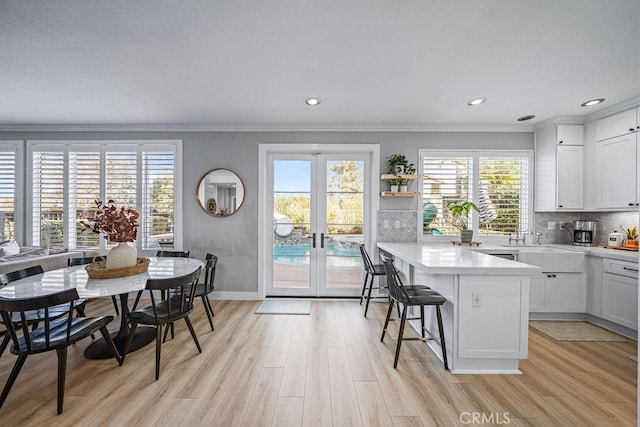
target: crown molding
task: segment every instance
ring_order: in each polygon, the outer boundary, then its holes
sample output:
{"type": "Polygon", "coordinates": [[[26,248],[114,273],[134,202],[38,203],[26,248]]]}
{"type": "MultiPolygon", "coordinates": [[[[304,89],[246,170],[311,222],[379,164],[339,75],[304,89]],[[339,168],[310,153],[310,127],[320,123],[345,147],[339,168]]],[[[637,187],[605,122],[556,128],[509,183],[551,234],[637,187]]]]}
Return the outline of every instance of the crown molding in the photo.
{"type": "Polygon", "coordinates": [[[534,130],[538,130],[538,129],[549,125],[566,124],[585,124],[585,116],[554,116],[550,118],[538,123],[534,126],[534,130]]]}
{"type": "Polygon", "coordinates": [[[611,106],[585,116],[586,122],[590,122],[625,110],[637,107],[640,105],[640,97],[637,96],[611,106]]]}
{"type": "Polygon", "coordinates": [[[533,125],[466,125],[462,124],[452,125],[398,126],[363,127],[349,126],[336,126],[323,128],[311,127],[251,127],[216,125],[211,124],[195,125],[169,124],[164,125],[146,124],[98,124],[94,125],[76,124],[8,124],[0,125],[0,131],[5,132],[533,132],[533,125]]]}

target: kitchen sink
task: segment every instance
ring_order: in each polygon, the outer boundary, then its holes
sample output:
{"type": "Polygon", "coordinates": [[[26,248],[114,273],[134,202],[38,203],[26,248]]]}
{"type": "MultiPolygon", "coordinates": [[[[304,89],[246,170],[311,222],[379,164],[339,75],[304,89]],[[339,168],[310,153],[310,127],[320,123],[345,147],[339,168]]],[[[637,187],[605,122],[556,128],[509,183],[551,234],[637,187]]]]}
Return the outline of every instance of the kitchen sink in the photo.
{"type": "Polygon", "coordinates": [[[543,272],[566,273],[582,273],[584,268],[584,253],[582,252],[568,250],[546,246],[519,246],[521,247],[507,246],[513,249],[517,249],[518,253],[516,257],[517,261],[524,263],[541,267],[543,272]]]}

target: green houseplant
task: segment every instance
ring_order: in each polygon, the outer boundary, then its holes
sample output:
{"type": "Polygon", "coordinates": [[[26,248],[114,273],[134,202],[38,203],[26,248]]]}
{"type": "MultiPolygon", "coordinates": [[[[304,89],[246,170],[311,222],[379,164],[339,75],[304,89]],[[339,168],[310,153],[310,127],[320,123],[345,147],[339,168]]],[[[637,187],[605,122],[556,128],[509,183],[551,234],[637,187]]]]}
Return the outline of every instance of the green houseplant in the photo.
{"type": "Polygon", "coordinates": [[[477,205],[470,201],[456,201],[448,203],[447,207],[451,215],[451,224],[460,230],[460,236],[461,242],[468,243],[472,241],[473,235],[473,230],[469,230],[467,224],[472,211],[474,210],[479,212],[477,205]]]}
{"type": "MultiPolygon", "coordinates": [[[[389,174],[400,175],[404,174],[406,175],[415,174],[415,165],[407,160],[406,156],[401,154],[394,154],[389,157],[389,174]]],[[[410,180],[400,177],[398,177],[391,180],[390,183],[393,186],[407,186],[410,180]]],[[[402,191],[408,191],[405,187],[402,191]]]]}

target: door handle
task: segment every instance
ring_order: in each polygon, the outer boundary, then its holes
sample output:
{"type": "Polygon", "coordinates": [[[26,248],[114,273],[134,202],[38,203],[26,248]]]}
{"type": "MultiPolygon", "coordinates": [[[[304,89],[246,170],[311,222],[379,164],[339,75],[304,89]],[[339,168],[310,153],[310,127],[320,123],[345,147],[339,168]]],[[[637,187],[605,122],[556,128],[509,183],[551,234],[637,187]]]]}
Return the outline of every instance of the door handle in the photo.
{"type": "Polygon", "coordinates": [[[321,248],[324,249],[324,242],[325,238],[324,233],[321,233],[321,240],[320,245],[321,243],[321,248]]]}
{"type": "Polygon", "coordinates": [[[623,267],[624,271],[625,270],[631,271],[638,272],[638,269],[635,269],[627,267],[623,267]]]}
{"type": "Polygon", "coordinates": [[[312,248],[316,248],[316,233],[314,233],[316,232],[312,233],[312,248]]]}

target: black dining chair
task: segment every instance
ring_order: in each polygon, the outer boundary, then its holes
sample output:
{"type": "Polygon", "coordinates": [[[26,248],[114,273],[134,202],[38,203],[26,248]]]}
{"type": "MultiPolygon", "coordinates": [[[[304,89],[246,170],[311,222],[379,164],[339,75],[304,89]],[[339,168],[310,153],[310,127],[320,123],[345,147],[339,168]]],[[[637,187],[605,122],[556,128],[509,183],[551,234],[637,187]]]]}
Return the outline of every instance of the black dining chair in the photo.
{"type": "MultiPolygon", "coordinates": [[[[94,262],[102,261],[106,261],[106,256],[98,256],[94,257],[90,257],[70,258],[68,261],[68,266],[75,266],[86,265],[90,264],[94,262]]],[[[119,310],[116,297],[111,295],[112,302],[117,316],[119,314],[119,310]]]]}
{"type": "Polygon", "coordinates": [[[77,289],[69,289],[64,291],[39,297],[23,299],[14,299],[0,298],[0,315],[8,329],[8,334],[13,342],[10,351],[18,357],[0,396],[0,408],[2,407],[28,355],[41,353],[56,350],[58,359],[57,406],[57,413],[61,414],[63,410],[66,371],[67,347],[91,335],[99,330],[109,346],[120,366],[123,360],[117,350],[107,329],[107,325],[113,320],[113,316],[106,316],[90,318],[71,316],[75,301],[79,299],[77,289]],[[42,320],[43,326],[30,331],[28,327],[28,316],[34,312],[44,313],[42,320]],[[66,306],[67,316],[55,318],[52,314],[61,306],[66,306]],[[20,328],[15,327],[15,317],[21,319],[20,328]],[[17,334],[19,328],[22,335],[17,334]]]}
{"type": "Polygon", "coordinates": [[[189,258],[190,251],[176,251],[162,250],[158,250],[156,254],[156,257],[180,257],[189,258]]]}
{"type": "MultiPolygon", "coordinates": [[[[360,298],[360,304],[362,304],[363,300],[366,300],[364,315],[365,318],[367,315],[372,292],[374,288],[373,283],[376,276],[384,276],[385,273],[383,265],[373,263],[367,252],[364,244],[360,244],[359,248],[361,255],[365,276],[360,298]]],[[[375,289],[380,289],[379,287],[375,287],[375,289]]]]}
{"type": "Polygon", "coordinates": [[[201,299],[210,324],[211,330],[214,331],[213,316],[215,315],[208,296],[210,294],[214,291],[214,283],[216,268],[218,260],[217,256],[210,253],[207,253],[205,258],[206,262],[205,266],[204,283],[198,283],[195,292],[195,298],[200,297],[201,299]]]}
{"type": "MultiPolygon", "coordinates": [[[[12,282],[36,275],[45,273],[42,266],[38,265],[12,272],[0,274],[0,288],[12,282]]],[[[28,311],[24,319],[16,316],[13,320],[15,328],[21,328],[23,324],[22,322],[26,321],[25,326],[31,326],[34,330],[44,318],[45,313],[42,311],[28,311]]],[[[49,314],[51,318],[57,318],[66,315],[69,308],[64,304],[58,307],[53,307],[49,309],[49,314]]],[[[86,306],[86,300],[80,299],[76,299],[72,305],[78,316],[85,317],[84,307],[86,306]]],[[[4,353],[10,341],[10,335],[7,333],[0,344],[0,357],[4,353]]],[[[5,320],[0,320],[2,324],[5,320]]]]}
{"type": "Polygon", "coordinates": [[[434,340],[439,341],[442,353],[445,370],[448,370],[447,353],[441,311],[441,306],[447,301],[444,297],[435,291],[430,289],[424,290],[411,290],[404,286],[391,258],[381,255],[385,271],[389,294],[392,300],[389,305],[381,337],[381,342],[383,342],[389,323],[393,308],[394,302],[398,303],[402,305],[402,312],[400,321],[398,338],[396,344],[396,350],[394,362],[394,368],[398,368],[397,367],[402,341],[407,340],[423,340],[421,341],[434,340]],[[407,308],[415,306],[420,306],[421,338],[404,338],[404,328],[407,320],[415,320],[419,318],[413,318],[407,319],[407,308]],[[424,306],[435,306],[440,339],[434,338],[430,332],[425,329],[424,306]],[[429,332],[429,338],[425,335],[429,332]]]}
{"type": "MultiPolygon", "coordinates": [[[[156,257],[160,258],[164,257],[168,257],[189,258],[190,251],[177,251],[161,250],[156,251],[156,257]]],[[[140,290],[137,295],[133,305],[132,311],[137,309],[142,293],[140,290]]]]}
{"type": "Polygon", "coordinates": [[[151,300],[150,306],[128,313],[131,324],[131,330],[123,354],[127,354],[138,324],[156,326],[156,358],[155,379],[159,380],[162,337],[162,327],[181,319],[184,319],[199,352],[202,352],[200,345],[188,315],[193,311],[196,286],[201,270],[200,266],[196,271],[190,274],[175,278],[159,279],[148,279],[145,288],[149,293],[151,300]],[[159,291],[168,297],[157,302],[154,291],[159,291]]]}

